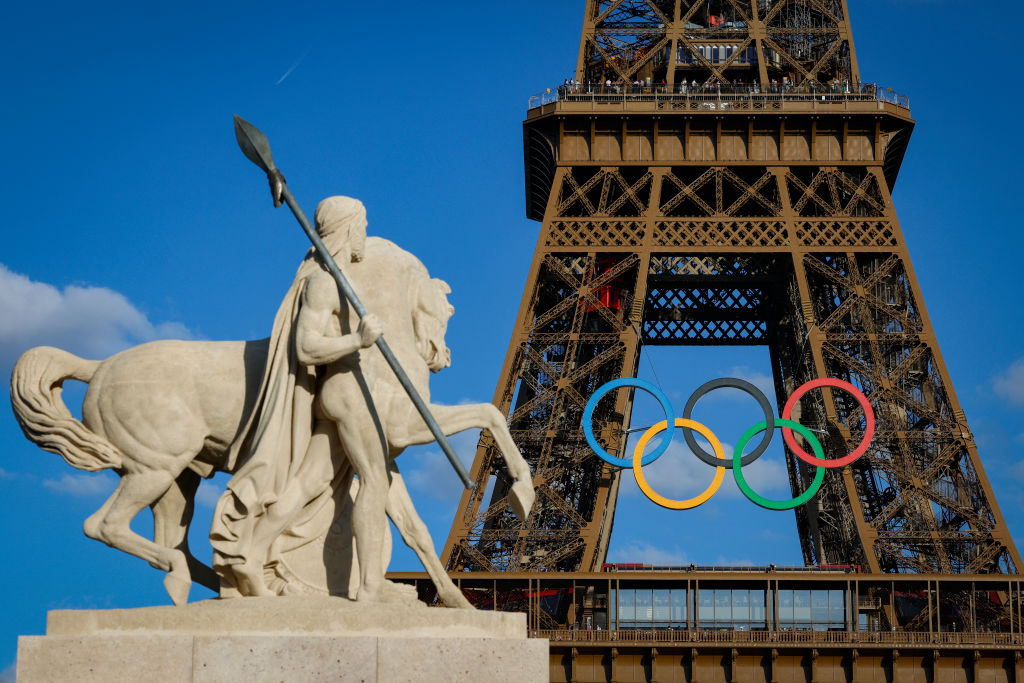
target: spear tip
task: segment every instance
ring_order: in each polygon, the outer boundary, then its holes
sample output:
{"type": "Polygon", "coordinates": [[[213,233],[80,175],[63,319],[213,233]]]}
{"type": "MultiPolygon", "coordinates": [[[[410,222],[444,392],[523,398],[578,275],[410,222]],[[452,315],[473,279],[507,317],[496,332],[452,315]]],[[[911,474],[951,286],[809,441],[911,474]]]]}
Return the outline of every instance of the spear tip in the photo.
{"type": "Polygon", "coordinates": [[[250,123],[237,115],[233,115],[235,135],[238,145],[245,156],[269,175],[275,168],[270,148],[269,142],[266,137],[260,130],[250,123]]]}

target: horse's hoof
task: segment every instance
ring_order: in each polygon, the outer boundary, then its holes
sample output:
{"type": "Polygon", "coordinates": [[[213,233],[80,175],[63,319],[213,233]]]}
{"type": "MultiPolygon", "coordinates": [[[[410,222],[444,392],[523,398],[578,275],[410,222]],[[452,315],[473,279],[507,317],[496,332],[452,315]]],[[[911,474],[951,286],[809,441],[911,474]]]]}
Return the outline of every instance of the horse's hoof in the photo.
{"type": "Polygon", "coordinates": [[[173,571],[164,577],[163,583],[172,601],[176,605],[180,605],[187,604],[192,581],[187,576],[183,576],[176,571],[173,571]]]}
{"type": "Polygon", "coordinates": [[[515,482],[512,487],[510,500],[513,511],[521,521],[525,522],[534,504],[536,495],[531,481],[527,479],[520,479],[515,482]]]}

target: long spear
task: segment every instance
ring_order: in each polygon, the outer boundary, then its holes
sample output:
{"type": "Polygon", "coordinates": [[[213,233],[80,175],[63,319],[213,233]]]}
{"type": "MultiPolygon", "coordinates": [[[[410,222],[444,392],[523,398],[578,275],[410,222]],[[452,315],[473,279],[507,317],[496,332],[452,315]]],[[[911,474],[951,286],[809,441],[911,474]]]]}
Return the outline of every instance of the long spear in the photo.
{"type": "MultiPolygon", "coordinates": [[[[309,221],[289,189],[283,175],[273,162],[269,143],[265,135],[253,125],[236,115],[234,119],[234,127],[237,141],[243,154],[266,173],[270,184],[275,207],[280,206],[283,200],[289,207],[337,283],[340,291],[352,306],[360,318],[367,316],[367,311],[309,221]]],[[[382,335],[378,337],[375,343],[414,404],[440,447],[451,463],[466,488],[472,490],[475,486],[432,414],[403,369],[382,335]]]]}

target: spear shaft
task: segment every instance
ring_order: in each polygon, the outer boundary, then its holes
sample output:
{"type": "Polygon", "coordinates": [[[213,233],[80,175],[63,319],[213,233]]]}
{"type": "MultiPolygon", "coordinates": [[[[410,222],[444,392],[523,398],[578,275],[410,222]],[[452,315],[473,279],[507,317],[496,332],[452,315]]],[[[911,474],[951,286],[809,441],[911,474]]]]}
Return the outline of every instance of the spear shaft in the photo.
{"type": "MultiPolygon", "coordinates": [[[[368,312],[306,216],[288,187],[281,172],[274,166],[268,142],[262,132],[239,117],[235,116],[235,132],[240,148],[247,157],[266,172],[271,185],[275,206],[286,203],[338,285],[340,291],[360,318],[366,317],[368,312]]],[[[375,343],[415,406],[440,447],[456,471],[466,489],[473,490],[475,485],[451,446],[439,425],[385,340],[382,334],[375,343]]]]}

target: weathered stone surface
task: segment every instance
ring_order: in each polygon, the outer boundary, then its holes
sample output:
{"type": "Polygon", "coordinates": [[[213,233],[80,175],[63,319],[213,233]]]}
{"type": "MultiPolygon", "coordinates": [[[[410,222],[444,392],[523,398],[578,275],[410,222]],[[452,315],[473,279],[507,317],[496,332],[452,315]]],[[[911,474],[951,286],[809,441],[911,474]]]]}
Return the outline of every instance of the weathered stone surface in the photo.
{"type": "Polygon", "coordinates": [[[549,672],[549,649],[547,640],[527,639],[512,641],[477,638],[441,639],[431,638],[383,638],[378,641],[378,658],[377,681],[429,681],[433,682],[478,681],[488,683],[518,683],[526,681],[547,681],[549,672]]]}
{"type": "Polygon", "coordinates": [[[143,681],[166,683],[290,682],[305,683],[336,681],[368,683],[401,681],[515,683],[539,682],[548,680],[548,644],[546,640],[494,638],[391,638],[302,635],[261,635],[185,636],[169,634],[138,635],[126,633],[106,633],[83,636],[22,637],[19,642],[17,682],[22,683],[64,683],[68,681],[91,683],[136,683],[143,681]]]}
{"type": "Polygon", "coordinates": [[[140,631],[200,635],[241,634],[309,634],[361,636],[456,638],[526,638],[525,614],[471,610],[430,608],[418,602],[412,604],[362,603],[338,597],[318,596],[289,596],[284,597],[217,599],[186,605],[106,610],[56,610],[48,613],[47,633],[51,635],[79,635],[140,631]]]}
{"type": "Polygon", "coordinates": [[[215,683],[227,681],[292,681],[325,682],[340,681],[351,682],[387,680],[378,676],[378,638],[369,637],[286,636],[249,635],[245,636],[203,636],[195,638],[194,650],[193,681],[215,683]]]}
{"type": "Polygon", "coordinates": [[[191,681],[193,668],[192,637],[168,634],[125,634],[113,636],[52,636],[23,636],[18,639],[17,680],[21,683],[65,683],[72,680],[78,683],[106,683],[110,681],[144,681],[174,683],[191,681]]]}
{"type": "Polygon", "coordinates": [[[341,598],[298,596],[205,601],[187,606],[110,610],[50,611],[46,636],[19,639],[18,683],[37,683],[50,681],[159,682],[294,681],[484,681],[488,683],[546,681],[548,673],[548,641],[526,638],[525,614],[430,608],[421,604],[365,604],[341,598]]]}

